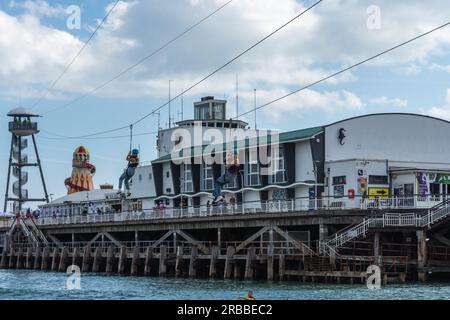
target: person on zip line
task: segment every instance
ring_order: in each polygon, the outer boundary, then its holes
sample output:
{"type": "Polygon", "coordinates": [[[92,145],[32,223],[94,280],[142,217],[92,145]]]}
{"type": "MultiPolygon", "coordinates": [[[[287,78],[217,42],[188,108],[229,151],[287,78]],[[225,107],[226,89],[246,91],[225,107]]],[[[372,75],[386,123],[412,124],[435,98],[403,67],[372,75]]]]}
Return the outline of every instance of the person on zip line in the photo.
{"type": "Polygon", "coordinates": [[[139,150],[137,149],[133,149],[128,155],[126,159],[128,162],[127,168],[124,171],[119,180],[119,189],[118,194],[122,194],[122,185],[125,184],[125,188],[127,192],[125,196],[129,196],[131,195],[129,182],[133,177],[135,173],[136,169],[139,165],[139,150]]]}

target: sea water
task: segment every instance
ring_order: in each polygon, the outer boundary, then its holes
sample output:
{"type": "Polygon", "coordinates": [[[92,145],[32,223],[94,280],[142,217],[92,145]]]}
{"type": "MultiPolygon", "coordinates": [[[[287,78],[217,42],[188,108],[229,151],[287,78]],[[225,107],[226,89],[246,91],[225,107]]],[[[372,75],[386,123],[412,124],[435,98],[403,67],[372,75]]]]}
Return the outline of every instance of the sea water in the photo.
{"type": "Polygon", "coordinates": [[[108,276],[97,274],[82,274],[74,289],[74,282],[64,273],[59,273],[23,270],[0,270],[0,300],[167,300],[235,300],[245,295],[248,290],[252,290],[258,300],[392,300],[400,300],[417,299],[421,300],[450,299],[450,283],[388,285],[376,290],[370,290],[363,284],[346,285],[328,284],[306,284],[298,282],[257,282],[189,279],[179,278],[158,278],[115,276],[108,276]]]}

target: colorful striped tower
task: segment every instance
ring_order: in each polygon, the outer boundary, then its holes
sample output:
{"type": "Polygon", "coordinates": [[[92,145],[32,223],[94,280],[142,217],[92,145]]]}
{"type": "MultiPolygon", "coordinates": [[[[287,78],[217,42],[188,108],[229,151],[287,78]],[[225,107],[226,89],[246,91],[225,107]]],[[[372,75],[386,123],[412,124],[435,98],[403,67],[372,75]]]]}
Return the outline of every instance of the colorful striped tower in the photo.
{"type": "Polygon", "coordinates": [[[66,179],[65,184],[68,190],[68,194],[71,194],[83,191],[90,191],[94,189],[93,179],[93,175],[95,175],[96,167],[89,162],[90,158],[89,150],[85,146],[81,146],[74,150],[73,157],[73,167],[72,174],[71,178],[66,179]]]}

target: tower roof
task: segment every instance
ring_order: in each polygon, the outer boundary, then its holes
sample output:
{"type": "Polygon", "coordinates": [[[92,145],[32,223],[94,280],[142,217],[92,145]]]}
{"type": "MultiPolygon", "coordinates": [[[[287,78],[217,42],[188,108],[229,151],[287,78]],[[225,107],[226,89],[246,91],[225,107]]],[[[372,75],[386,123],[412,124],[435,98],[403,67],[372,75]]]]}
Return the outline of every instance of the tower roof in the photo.
{"type": "Polygon", "coordinates": [[[11,117],[39,117],[39,115],[33,112],[22,107],[18,107],[20,108],[16,108],[10,111],[7,115],[11,117]]]}

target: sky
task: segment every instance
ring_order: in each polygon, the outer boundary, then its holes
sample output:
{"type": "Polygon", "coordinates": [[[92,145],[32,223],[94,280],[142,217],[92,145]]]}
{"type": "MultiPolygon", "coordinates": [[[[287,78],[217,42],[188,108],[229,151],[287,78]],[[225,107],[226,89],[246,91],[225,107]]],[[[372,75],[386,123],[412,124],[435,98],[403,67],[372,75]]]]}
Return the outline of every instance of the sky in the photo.
{"type": "MultiPolygon", "coordinates": [[[[3,134],[0,143],[0,167],[4,168],[0,177],[0,187],[5,186],[10,141],[7,112],[20,105],[43,115],[39,120],[40,131],[37,140],[49,191],[55,199],[65,194],[64,180],[71,175],[72,151],[81,144],[91,150],[91,161],[97,168],[94,184],[111,183],[117,185],[117,180],[126,164],[124,159],[129,149],[128,129],[104,135],[102,139],[68,139],[60,137],[79,136],[128,125],[168,101],[170,80],[172,97],[187,88],[301,12],[315,1],[285,0],[235,0],[204,22],[154,56],[100,90],[67,106],[63,106],[109,80],[161,46],[224,4],[226,0],[122,0],[71,67],[51,91],[46,91],[88,39],[113,4],[113,0],[78,1],[0,0],[0,130],[3,134]],[[68,9],[79,8],[80,26],[73,28],[74,17],[68,9]]],[[[450,2],[446,0],[397,0],[324,0],[306,14],[189,92],[184,97],[184,119],[193,117],[193,103],[205,95],[228,99],[229,117],[235,117],[235,96],[236,76],[239,76],[240,112],[249,111],[253,106],[253,90],[257,89],[257,105],[263,104],[450,21],[450,2]]],[[[373,61],[258,111],[257,116],[258,128],[273,128],[286,131],[327,124],[353,116],[386,112],[418,113],[450,120],[450,26],[373,61]]],[[[135,145],[140,147],[142,161],[152,161],[156,156],[156,134],[135,136],[135,145]]],[[[134,128],[136,134],[157,131],[157,116],[150,116],[134,128]]],[[[32,197],[42,195],[39,178],[30,168],[30,180],[26,187],[32,197]]],[[[171,110],[176,122],[180,120],[181,100],[172,102],[171,110]]],[[[168,110],[166,106],[161,111],[161,125],[166,128],[168,122],[168,110]]],[[[253,114],[244,118],[254,127],[253,114]]],[[[28,152],[32,161],[34,155],[29,147],[28,152]]]]}

